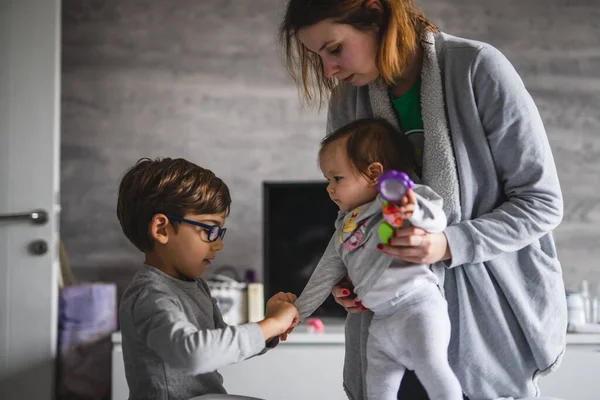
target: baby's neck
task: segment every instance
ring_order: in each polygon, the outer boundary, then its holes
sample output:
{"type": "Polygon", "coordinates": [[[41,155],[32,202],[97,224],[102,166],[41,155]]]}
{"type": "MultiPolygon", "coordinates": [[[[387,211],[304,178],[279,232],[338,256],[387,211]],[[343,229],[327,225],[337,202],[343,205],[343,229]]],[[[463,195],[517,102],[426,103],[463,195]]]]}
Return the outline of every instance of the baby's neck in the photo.
{"type": "Polygon", "coordinates": [[[370,199],[366,201],[361,204],[359,204],[353,207],[348,211],[344,211],[347,212],[351,212],[355,209],[371,203],[376,200],[376,199],[378,195],[377,194],[370,199]]]}

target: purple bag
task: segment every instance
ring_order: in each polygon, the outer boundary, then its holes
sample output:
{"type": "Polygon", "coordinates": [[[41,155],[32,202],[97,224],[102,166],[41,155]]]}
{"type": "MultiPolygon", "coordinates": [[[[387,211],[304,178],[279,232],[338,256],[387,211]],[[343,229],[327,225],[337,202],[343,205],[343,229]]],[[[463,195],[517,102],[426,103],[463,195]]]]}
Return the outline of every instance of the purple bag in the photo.
{"type": "Polygon", "coordinates": [[[108,397],[110,393],[111,381],[111,334],[117,330],[117,291],[116,284],[108,283],[99,283],[95,284],[84,284],[64,287],[60,292],[59,301],[58,353],[58,399],[98,399],[108,397]]]}

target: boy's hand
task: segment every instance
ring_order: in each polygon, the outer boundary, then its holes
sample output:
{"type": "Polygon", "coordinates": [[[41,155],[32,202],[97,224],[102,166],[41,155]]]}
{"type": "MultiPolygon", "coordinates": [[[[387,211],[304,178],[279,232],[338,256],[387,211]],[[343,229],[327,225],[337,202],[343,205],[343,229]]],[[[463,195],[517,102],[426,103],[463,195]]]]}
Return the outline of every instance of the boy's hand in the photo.
{"type": "Polygon", "coordinates": [[[416,199],[415,198],[414,192],[412,189],[408,189],[405,196],[403,196],[400,202],[396,204],[396,212],[399,217],[403,219],[407,219],[411,217],[414,211],[416,199]]]}
{"type": "Polygon", "coordinates": [[[299,322],[295,321],[290,328],[283,333],[279,335],[279,339],[282,341],[286,341],[287,339],[288,333],[289,335],[298,324],[298,323],[299,322]]]}
{"type": "Polygon", "coordinates": [[[296,299],[296,296],[290,293],[284,293],[280,292],[268,300],[265,313],[265,319],[259,322],[258,324],[261,329],[266,340],[267,340],[285,333],[289,333],[299,322],[299,315],[297,310],[293,303],[296,299]]]}
{"type": "MultiPolygon", "coordinates": [[[[270,308],[274,310],[281,305],[276,304],[280,301],[287,302],[292,304],[296,302],[297,297],[291,293],[286,293],[280,292],[275,295],[268,300],[267,305],[266,317],[270,317],[270,308]]],[[[296,315],[290,326],[284,332],[279,335],[280,339],[284,341],[287,339],[287,335],[298,325],[299,321],[299,317],[296,310],[296,315]]]]}

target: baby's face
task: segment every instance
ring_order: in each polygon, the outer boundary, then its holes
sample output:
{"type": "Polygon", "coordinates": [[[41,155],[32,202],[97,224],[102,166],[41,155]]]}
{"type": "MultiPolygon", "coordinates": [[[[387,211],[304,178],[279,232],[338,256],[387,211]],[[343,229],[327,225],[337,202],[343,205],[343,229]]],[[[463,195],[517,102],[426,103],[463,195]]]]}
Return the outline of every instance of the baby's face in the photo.
{"type": "Polygon", "coordinates": [[[324,175],[328,182],[327,190],[332,200],[343,211],[347,212],[352,210],[375,199],[377,195],[376,185],[368,181],[366,177],[354,170],[347,156],[346,145],[346,139],[341,139],[327,145],[321,154],[320,163],[320,167],[324,175]]]}

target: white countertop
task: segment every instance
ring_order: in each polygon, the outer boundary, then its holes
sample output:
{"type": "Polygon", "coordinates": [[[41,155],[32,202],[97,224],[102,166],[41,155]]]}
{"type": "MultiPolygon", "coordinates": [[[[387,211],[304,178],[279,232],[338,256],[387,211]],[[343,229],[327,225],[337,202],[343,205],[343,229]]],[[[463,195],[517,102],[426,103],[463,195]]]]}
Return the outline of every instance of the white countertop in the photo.
{"type": "MultiPolygon", "coordinates": [[[[325,331],[322,333],[312,333],[308,332],[307,326],[303,324],[296,327],[292,333],[288,337],[286,341],[280,344],[335,344],[344,345],[344,325],[338,322],[332,323],[323,322],[325,323],[325,331]]],[[[118,331],[112,334],[112,340],[113,344],[121,344],[121,333],[118,331]]]]}
{"type": "MultiPolygon", "coordinates": [[[[344,325],[339,320],[331,322],[324,320],[325,330],[323,333],[311,333],[307,331],[306,325],[300,325],[289,335],[287,341],[281,344],[344,344],[344,325]]],[[[592,333],[567,333],[567,344],[576,345],[600,345],[600,334],[592,333]]],[[[121,344],[121,332],[116,332],[112,334],[112,340],[113,344],[121,344]]]]}
{"type": "Polygon", "coordinates": [[[588,344],[595,345],[600,344],[600,334],[594,333],[593,334],[589,333],[567,333],[567,344],[588,344]]]}

